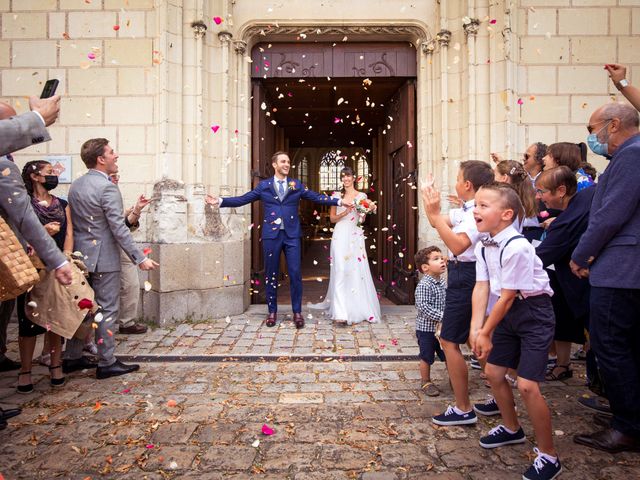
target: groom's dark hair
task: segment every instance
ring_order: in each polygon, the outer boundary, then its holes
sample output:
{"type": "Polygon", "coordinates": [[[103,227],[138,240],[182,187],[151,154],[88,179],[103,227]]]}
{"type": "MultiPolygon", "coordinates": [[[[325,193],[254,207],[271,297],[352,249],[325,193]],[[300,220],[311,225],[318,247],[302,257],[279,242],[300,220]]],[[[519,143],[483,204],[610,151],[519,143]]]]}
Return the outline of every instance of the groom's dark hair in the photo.
{"type": "Polygon", "coordinates": [[[281,151],[277,151],[272,155],[271,160],[272,164],[277,162],[277,160],[278,156],[282,155],[286,155],[289,156],[288,153],[289,152],[281,151]]]}

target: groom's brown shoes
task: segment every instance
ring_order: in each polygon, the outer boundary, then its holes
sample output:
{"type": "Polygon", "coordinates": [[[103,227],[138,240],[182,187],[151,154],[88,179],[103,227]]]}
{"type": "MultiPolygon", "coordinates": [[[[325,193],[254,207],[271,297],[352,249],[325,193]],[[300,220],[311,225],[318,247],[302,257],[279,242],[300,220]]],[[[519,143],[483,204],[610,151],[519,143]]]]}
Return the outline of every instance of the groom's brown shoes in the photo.
{"type": "Polygon", "coordinates": [[[273,327],[276,325],[277,317],[277,313],[275,312],[270,312],[266,318],[266,326],[269,327],[273,327]]]}
{"type": "Polygon", "coordinates": [[[296,329],[300,329],[304,327],[305,324],[304,319],[301,313],[295,313],[293,314],[293,318],[295,325],[296,329]]]}

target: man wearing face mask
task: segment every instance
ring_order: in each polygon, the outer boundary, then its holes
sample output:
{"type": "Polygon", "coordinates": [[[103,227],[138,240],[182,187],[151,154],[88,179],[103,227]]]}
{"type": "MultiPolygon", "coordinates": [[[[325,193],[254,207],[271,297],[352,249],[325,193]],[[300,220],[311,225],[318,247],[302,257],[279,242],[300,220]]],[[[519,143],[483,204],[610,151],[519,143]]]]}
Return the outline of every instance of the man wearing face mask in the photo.
{"type": "Polygon", "coordinates": [[[610,157],[610,163],[598,182],[592,203],[588,227],[572,255],[571,268],[576,275],[589,278],[591,287],[590,310],[590,332],[591,344],[598,361],[613,415],[610,427],[597,433],[574,436],[575,442],[612,453],[624,451],[640,451],[640,358],[638,352],[640,333],[640,261],[640,170],[638,166],[640,159],[640,119],[637,111],[630,104],[610,103],[599,108],[590,116],[588,144],[594,153],[610,157]]]}

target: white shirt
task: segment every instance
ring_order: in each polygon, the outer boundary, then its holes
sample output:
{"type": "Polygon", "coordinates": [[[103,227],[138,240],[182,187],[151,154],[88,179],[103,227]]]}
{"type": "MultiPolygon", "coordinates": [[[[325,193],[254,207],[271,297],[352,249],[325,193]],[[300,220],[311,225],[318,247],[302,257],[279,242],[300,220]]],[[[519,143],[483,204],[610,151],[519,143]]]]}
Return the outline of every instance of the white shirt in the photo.
{"type": "Polygon", "coordinates": [[[476,270],[476,281],[489,281],[490,287],[490,296],[499,297],[502,289],[517,290],[524,298],[544,294],[553,295],[553,291],[550,286],[548,276],[542,266],[542,262],[535,253],[535,248],[524,238],[515,239],[505,246],[508,240],[519,235],[518,231],[511,225],[489,240],[495,241],[499,245],[484,247],[484,260],[482,256],[483,245],[481,241],[477,243],[475,252],[477,257],[476,270]],[[500,254],[502,250],[502,266],[500,266],[500,254]]]}
{"type": "Polygon", "coordinates": [[[448,253],[449,259],[456,259],[462,262],[471,262],[476,261],[476,257],[474,251],[475,246],[480,237],[475,220],[473,216],[473,209],[475,206],[475,200],[466,201],[462,209],[454,209],[449,212],[449,216],[452,226],[452,231],[457,234],[460,233],[465,233],[471,242],[471,245],[462,253],[456,257],[449,249],[448,253]]]}

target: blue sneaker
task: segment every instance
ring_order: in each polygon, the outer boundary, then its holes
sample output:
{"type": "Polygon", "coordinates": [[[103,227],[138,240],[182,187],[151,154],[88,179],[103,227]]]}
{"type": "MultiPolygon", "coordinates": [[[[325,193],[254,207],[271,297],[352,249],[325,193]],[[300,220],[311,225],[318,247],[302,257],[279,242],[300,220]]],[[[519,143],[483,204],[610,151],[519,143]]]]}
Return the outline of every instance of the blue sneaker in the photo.
{"type": "Polygon", "coordinates": [[[534,452],[538,455],[537,456],[533,463],[525,472],[522,477],[523,480],[551,480],[556,478],[562,471],[561,465],[558,459],[554,462],[552,462],[547,458],[536,448],[534,448],[534,452]]]}
{"type": "Polygon", "coordinates": [[[500,414],[500,411],[496,401],[495,401],[494,397],[490,396],[489,397],[486,402],[482,403],[477,403],[473,405],[473,410],[477,413],[486,416],[491,416],[500,414]]]}
{"type": "Polygon", "coordinates": [[[480,439],[480,446],[487,449],[499,447],[512,444],[524,443],[526,439],[525,435],[521,427],[514,433],[509,433],[503,425],[498,425],[498,426],[490,430],[488,434],[480,439]]]}
{"type": "Polygon", "coordinates": [[[448,406],[446,410],[443,414],[437,415],[432,418],[432,422],[438,425],[445,426],[462,425],[466,425],[473,424],[477,423],[477,417],[473,410],[462,414],[457,414],[452,406],[448,406]]]}
{"type": "Polygon", "coordinates": [[[470,362],[470,366],[472,369],[481,370],[482,370],[482,368],[478,360],[475,356],[471,356],[470,362]]]}

